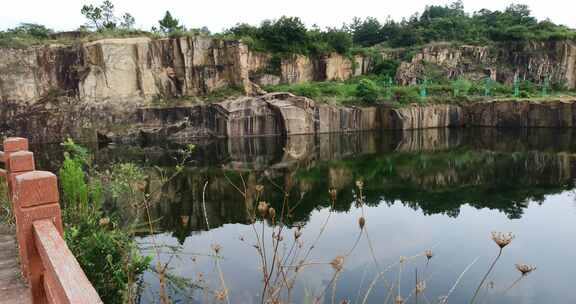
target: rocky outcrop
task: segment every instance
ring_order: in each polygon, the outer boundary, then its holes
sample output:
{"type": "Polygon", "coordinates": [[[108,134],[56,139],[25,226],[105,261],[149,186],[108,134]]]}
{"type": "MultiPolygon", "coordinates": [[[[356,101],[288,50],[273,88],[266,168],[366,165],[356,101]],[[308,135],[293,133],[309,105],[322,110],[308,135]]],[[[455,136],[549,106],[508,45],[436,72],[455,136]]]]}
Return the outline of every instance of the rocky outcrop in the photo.
{"type": "Polygon", "coordinates": [[[57,92],[76,97],[82,102],[101,103],[111,102],[116,103],[143,104],[157,97],[168,98],[172,97],[202,95],[223,87],[240,87],[247,93],[251,93],[252,88],[249,78],[250,65],[259,66],[265,60],[255,55],[251,55],[246,46],[236,41],[229,41],[197,36],[154,40],[146,38],[107,39],[73,46],[64,46],[56,45],[23,49],[0,49],[0,97],[2,102],[29,103],[38,101],[52,93],[57,92]]]}
{"type": "Polygon", "coordinates": [[[457,105],[440,104],[436,105],[412,105],[400,108],[386,107],[381,107],[381,127],[384,129],[400,129],[404,130],[413,129],[439,128],[450,127],[462,127],[465,123],[463,109],[457,105]]]}
{"type": "MultiPolygon", "coordinates": [[[[287,93],[274,93],[256,97],[246,97],[208,105],[201,105],[186,107],[162,108],[144,108],[138,109],[137,119],[128,132],[152,141],[162,139],[185,140],[190,138],[209,137],[242,137],[276,135],[288,135],[375,130],[379,127],[377,108],[344,107],[323,105],[318,105],[312,100],[304,97],[300,97],[287,93]]],[[[123,138],[135,138],[125,133],[118,133],[110,132],[105,135],[112,139],[119,140],[123,138]]]]}
{"type": "Polygon", "coordinates": [[[576,127],[576,103],[573,101],[556,101],[542,102],[514,101],[512,102],[484,102],[471,104],[464,107],[466,115],[466,120],[468,125],[476,126],[495,127],[513,127],[530,128],[535,127],[558,128],[567,128],[576,127]]]}
{"type": "Polygon", "coordinates": [[[333,53],[328,55],[316,57],[310,57],[302,55],[295,55],[282,59],[280,70],[282,83],[301,83],[313,81],[331,81],[346,80],[355,75],[354,64],[352,60],[336,53],[333,53]]]}
{"type": "Polygon", "coordinates": [[[401,62],[396,74],[396,80],[402,85],[415,84],[429,74],[439,75],[449,79],[455,79],[459,77],[476,80],[488,77],[503,83],[512,84],[516,75],[522,80],[527,80],[537,83],[542,83],[546,77],[550,77],[551,83],[562,84],[569,88],[576,88],[576,41],[565,40],[561,41],[504,43],[490,47],[482,46],[455,46],[448,44],[437,44],[423,48],[408,61],[401,62]]]}

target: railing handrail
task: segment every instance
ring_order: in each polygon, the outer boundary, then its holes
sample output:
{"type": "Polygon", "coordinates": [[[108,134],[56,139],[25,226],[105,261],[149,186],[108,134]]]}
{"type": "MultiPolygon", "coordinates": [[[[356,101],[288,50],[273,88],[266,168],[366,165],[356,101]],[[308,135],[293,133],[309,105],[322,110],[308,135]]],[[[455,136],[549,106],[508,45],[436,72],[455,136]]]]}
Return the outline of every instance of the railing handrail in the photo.
{"type": "Polygon", "coordinates": [[[102,303],[99,297],[86,276],[83,272],[78,272],[77,269],[81,269],[77,261],[68,247],[51,220],[38,220],[33,223],[34,231],[35,235],[36,247],[41,257],[45,270],[44,278],[46,294],[53,303],[58,303],[57,299],[65,298],[70,303],[80,303],[91,304],[102,303]]]}
{"type": "Polygon", "coordinates": [[[35,170],[33,153],[28,151],[28,141],[24,138],[9,138],[4,141],[4,150],[0,155],[0,162],[5,162],[5,168],[3,173],[7,180],[9,192],[16,222],[16,232],[23,275],[29,281],[32,303],[70,304],[77,303],[98,304],[103,303],[64,240],[58,189],[57,177],[49,172],[35,170]]]}

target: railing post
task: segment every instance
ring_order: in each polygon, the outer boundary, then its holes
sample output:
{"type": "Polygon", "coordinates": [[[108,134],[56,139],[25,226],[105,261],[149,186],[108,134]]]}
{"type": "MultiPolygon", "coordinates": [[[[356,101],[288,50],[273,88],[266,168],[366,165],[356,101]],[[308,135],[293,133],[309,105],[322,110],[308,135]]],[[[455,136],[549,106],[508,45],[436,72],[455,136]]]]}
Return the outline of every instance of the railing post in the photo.
{"type": "Polygon", "coordinates": [[[33,304],[66,304],[79,303],[102,304],[101,300],[63,239],[63,229],[59,199],[57,177],[48,171],[35,171],[34,157],[32,152],[28,151],[28,140],[21,138],[9,138],[4,143],[4,153],[0,153],[0,160],[5,162],[5,172],[16,222],[16,229],[23,275],[28,280],[33,304]]]}
{"type": "Polygon", "coordinates": [[[27,147],[27,140],[8,140],[4,142],[6,168],[12,204],[16,222],[16,230],[23,274],[28,279],[33,303],[47,303],[43,280],[44,267],[40,256],[36,248],[33,224],[36,220],[48,219],[52,221],[59,232],[62,236],[61,209],[60,211],[57,178],[51,172],[35,171],[33,152],[25,151],[27,147]]]}
{"type": "MultiPolygon", "coordinates": [[[[27,139],[23,138],[14,137],[5,139],[3,143],[2,161],[5,163],[5,177],[8,188],[8,197],[10,198],[12,209],[15,215],[16,225],[16,232],[18,237],[20,230],[20,225],[18,225],[18,216],[16,216],[18,208],[12,198],[13,184],[14,178],[18,175],[27,172],[33,171],[35,168],[33,154],[28,151],[29,145],[27,139]]],[[[27,277],[28,269],[28,264],[21,262],[22,273],[27,277]]],[[[24,253],[22,246],[18,246],[20,256],[22,257],[24,253]]]]}

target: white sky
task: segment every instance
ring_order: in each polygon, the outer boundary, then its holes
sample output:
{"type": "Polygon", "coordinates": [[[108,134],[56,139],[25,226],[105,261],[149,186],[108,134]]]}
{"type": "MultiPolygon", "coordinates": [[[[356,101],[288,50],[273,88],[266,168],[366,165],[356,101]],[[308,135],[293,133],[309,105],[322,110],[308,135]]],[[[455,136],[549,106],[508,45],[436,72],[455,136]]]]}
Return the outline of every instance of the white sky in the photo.
{"type": "MultiPolygon", "coordinates": [[[[206,26],[214,33],[240,22],[256,24],[265,19],[273,19],[284,15],[300,17],[309,26],[316,24],[322,27],[329,26],[339,26],[345,22],[350,22],[354,16],[362,17],[371,16],[383,21],[388,15],[397,20],[422,11],[427,4],[447,4],[453,2],[449,0],[399,0],[395,1],[345,0],[191,0],[112,0],[115,6],[117,16],[129,11],[135,17],[137,27],[148,30],[162,17],[166,10],[170,10],[171,13],[189,28],[206,26]]],[[[86,22],[79,11],[84,4],[98,4],[103,1],[85,0],[0,0],[0,30],[13,27],[22,22],[39,23],[57,30],[73,30],[86,22]]],[[[574,14],[576,3],[571,4],[572,0],[522,0],[518,1],[500,0],[484,0],[480,1],[464,0],[465,9],[470,12],[485,8],[492,10],[502,10],[511,3],[521,3],[529,5],[534,15],[540,20],[549,18],[554,22],[576,28],[576,18],[574,14]]]]}

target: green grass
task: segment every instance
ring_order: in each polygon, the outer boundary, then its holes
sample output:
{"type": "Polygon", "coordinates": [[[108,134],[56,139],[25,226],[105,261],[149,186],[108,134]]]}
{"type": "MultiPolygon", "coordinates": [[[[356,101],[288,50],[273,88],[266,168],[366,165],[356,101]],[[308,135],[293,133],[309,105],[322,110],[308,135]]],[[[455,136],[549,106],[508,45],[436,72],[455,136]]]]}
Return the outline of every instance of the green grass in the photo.
{"type": "Polygon", "coordinates": [[[514,96],[512,87],[499,83],[493,83],[490,96],[484,96],[484,87],[483,82],[470,82],[463,91],[461,80],[446,82],[439,84],[431,84],[426,87],[427,98],[420,97],[420,86],[397,86],[387,87],[387,80],[376,76],[360,76],[344,82],[314,82],[295,84],[285,84],[263,87],[267,92],[288,92],[296,95],[309,97],[317,102],[340,105],[368,105],[376,103],[390,103],[398,106],[415,103],[431,103],[435,104],[456,103],[464,103],[488,100],[498,100],[507,101],[511,100],[544,101],[568,99],[575,97],[576,92],[567,90],[557,91],[551,91],[549,95],[542,96],[540,88],[533,84],[522,84],[519,97],[514,96]],[[358,88],[358,84],[367,80],[374,83],[377,91],[377,97],[375,102],[366,102],[358,88]],[[459,94],[455,97],[455,87],[459,87],[459,94]]]}

